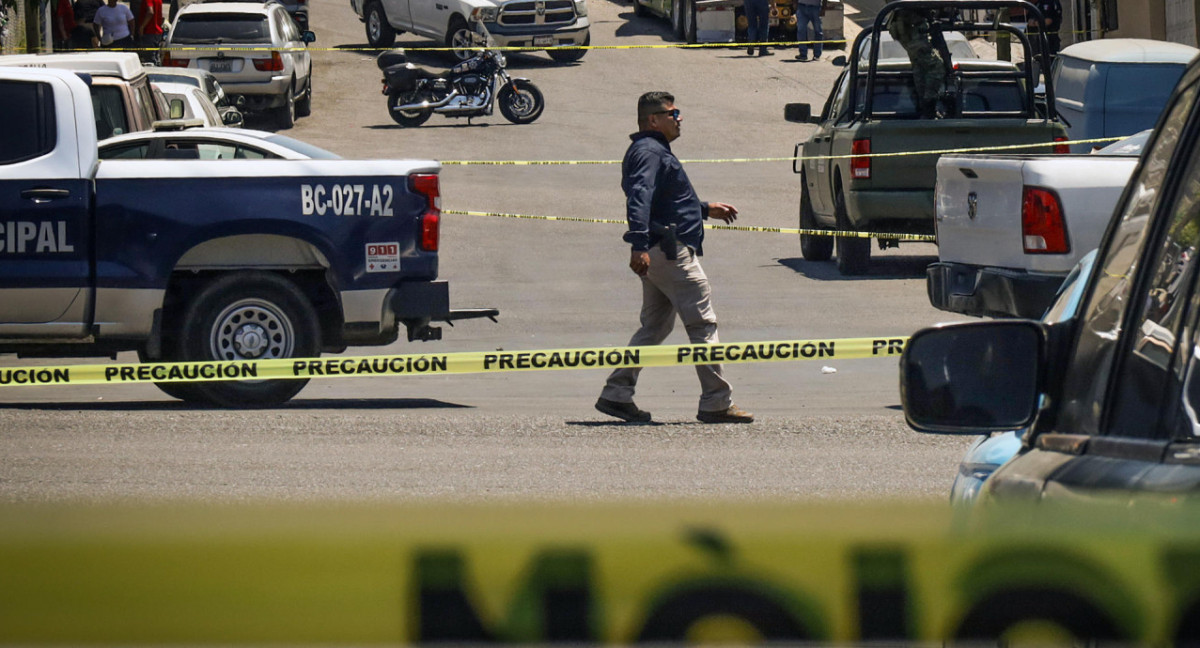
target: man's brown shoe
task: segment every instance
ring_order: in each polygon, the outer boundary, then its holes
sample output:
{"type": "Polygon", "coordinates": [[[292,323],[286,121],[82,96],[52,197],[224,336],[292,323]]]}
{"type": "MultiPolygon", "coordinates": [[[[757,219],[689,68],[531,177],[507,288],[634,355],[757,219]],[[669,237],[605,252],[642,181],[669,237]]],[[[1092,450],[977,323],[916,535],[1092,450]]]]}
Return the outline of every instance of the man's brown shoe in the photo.
{"type": "Polygon", "coordinates": [[[698,411],[697,418],[700,422],[709,424],[722,423],[752,423],[754,419],[753,414],[740,409],[735,405],[731,405],[726,410],[718,411],[698,411]]]}
{"type": "Polygon", "coordinates": [[[646,423],[651,421],[651,415],[648,411],[641,410],[632,402],[624,403],[611,400],[600,397],[595,404],[595,408],[602,413],[618,418],[626,422],[646,423]]]}

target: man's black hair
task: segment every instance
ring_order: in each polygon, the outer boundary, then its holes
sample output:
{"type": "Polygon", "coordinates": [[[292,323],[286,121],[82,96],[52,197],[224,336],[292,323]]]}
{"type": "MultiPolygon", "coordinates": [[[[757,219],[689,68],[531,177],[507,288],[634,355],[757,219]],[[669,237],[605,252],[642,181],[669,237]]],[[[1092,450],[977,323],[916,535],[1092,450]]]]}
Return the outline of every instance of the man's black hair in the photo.
{"type": "Polygon", "coordinates": [[[649,117],[656,112],[662,110],[664,106],[669,105],[674,103],[675,99],[671,93],[663,91],[654,91],[645,93],[639,97],[638,104],[638,121],[639,127],[644,127],[648,121],[649,117]]]}

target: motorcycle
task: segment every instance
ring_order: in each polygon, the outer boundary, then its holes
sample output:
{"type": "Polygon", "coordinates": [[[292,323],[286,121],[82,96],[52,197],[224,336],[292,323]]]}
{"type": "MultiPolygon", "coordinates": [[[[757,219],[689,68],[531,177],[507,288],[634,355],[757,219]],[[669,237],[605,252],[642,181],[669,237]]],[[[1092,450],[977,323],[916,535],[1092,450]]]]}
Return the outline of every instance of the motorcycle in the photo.
{"type": "Polygon", "coordinates": [[[397,124],[407,127],[420,126],[435,112],[450,117],[471,117],[491,115],[495,104],[499,105],[500,113],[512,123],[525,124],[535,121],[543,112],[544,100],[540,90],[528,79],[511,77],[506,71],[506,58],[502,52],[485,48],[474,56],[460,62],[446,72],[434,72],[408,62],[402,49],[384,51],[377,57],[377,65],[384,74],[382,93],[387,96],[389,114],[397,124]]]}

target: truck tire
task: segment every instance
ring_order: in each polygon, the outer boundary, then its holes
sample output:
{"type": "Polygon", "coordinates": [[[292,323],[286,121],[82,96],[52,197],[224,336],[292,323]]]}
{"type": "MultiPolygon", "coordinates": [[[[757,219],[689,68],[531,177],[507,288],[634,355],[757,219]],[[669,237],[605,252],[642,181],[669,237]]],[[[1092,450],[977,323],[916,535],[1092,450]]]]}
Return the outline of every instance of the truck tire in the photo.
{"type": "Polygon", "coordinates": [[[684,29],[682,17],[683,13],[684,0],[672,0],[670,5],[671,9],[670,16],[673,34],[676,39],[682,39],[684,34],[684,29]]]}
{"type": "Polygon", "coordinates": [[[390,48],[395,44],[396,32],[389,23],[381,3],[375,1],[368,4],[365,11],[365,27],[368,44],[374,48],[390,48]]]}
{"type": "MultiPolygon", "coordinates": [[[[584,49],[552,49],[546,51],[551,59],[558,63],[570,63],[580,61],[588,50],[584,49]]],[[[590,32],[581,45],[585,47],[590,46],[590,32]]]]}
{"type": "Polygon", "coordinates": [[[275,109],[274,114],[276,124],[279,129],[284,130],[292,128],[295,123],[296,115],[295,84],[294,80],[285,93],[283,105],[275,109]]]}
{"type": "MultiPolygon", "coordinates": [[[[316,314],[308,299],[296,285],[272,273],[255,271],[227,274],[206,285],[188,302],[179,332],[178,353],[182,362],[256,360],[318,357],[320,353],[320,330],[316,314]]],[[[224,407],[238,408],[275,406],[286,402],[304,387],[308,380],[277,379],[204,382],[193,383],[199,400],[224,407]]]]}
{"type": "Polygon", "coordinates": [[[454,59],[461,61],[470,58],[477,47],[474,41],[474,33],[466,22],[461,16],[455,15],[450,20],[445,39],[445,46],[452,49],[451,54],[454,59]]]}
{"type": "MultiPolygon", "coordinates": [[[[837,267],[841,275],[852,276],[867,274],[869,268],[870,248],[871,239],[867,238],[847,237],[838,236],[836,240],[837,267]]],[[[844,195],[840,190],[835,199],[836,217],[839,231],[854,231],[848,218],[844,195]]]]}
{"type": "MultiPolygon", "coordinates": [[[[196,389],[198,383],[176,382],[155,382],[154,385],[164,393],[173,398],[188,402],[199,402],[202,400],[196,389]]],[[[166,357],[159,359],[152,359],[146,354],[144,350],[138,350],[138,356],[139,362],[144,363],[180,361],[174,357],[166,357]]]]}
{"type": "Polygon", "coordinates": [[[633,0],[633,12],[635,17],[643,17],[647,16],[649,12],[645,6],[638,0],[633,0]]]}
{"type": "Polygon", "coordinates": [[[682,39],[689,44],[694,44],[697,42],[696,19],[696,11],[694,2],[691,0],[682,0],[683,4],[683,30],[682,39]]]}
{"type": "Polygon", "coordinates": [[[311,115],[312,105],[312,96],[313,92],[312,87],[313,82],[310,68],[310,73],[307,85],[304,93],[300,99],[295,103],[295,113],[296,117],[307,117],[311,115]]]}
{"type": "MultiPolygon", "coordinates": [[[[828,261],[832,255],[835,237],[801,233],[800,238],[801,249],[803,258],[808,261],[828,261]]],[[[806,175],[802,174],[802,190],[799,211],[799,229],[818,229],[811,203],[811,199],[806,180],[806,175]]]]}

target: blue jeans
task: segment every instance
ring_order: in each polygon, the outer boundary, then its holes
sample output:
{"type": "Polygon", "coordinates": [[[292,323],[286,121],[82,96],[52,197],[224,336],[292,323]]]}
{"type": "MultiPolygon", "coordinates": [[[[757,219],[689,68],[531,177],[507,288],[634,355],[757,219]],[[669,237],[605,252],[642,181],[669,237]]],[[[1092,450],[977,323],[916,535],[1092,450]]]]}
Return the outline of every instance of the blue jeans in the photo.
{"type": "Polygon", "coordinates": [[[823,44],[819,42],[824,40],[820,11],[822,5],[818,4],[813,5],[801,3],[797,5],[796,15],[797,19],[797,40],[801,42],[798,46],[800,55],[807,57],[808,47],[805,41],[818,41],[813,46],[815,57],[821,57],[823,44]]]}
{"type": "Polygon", "coordinates": [[[769,20],[770,4],[769,0],[746,0],[743,4],[745,15],[748,21],[747,34],[748,43],[769,42],[769,20]]]}

